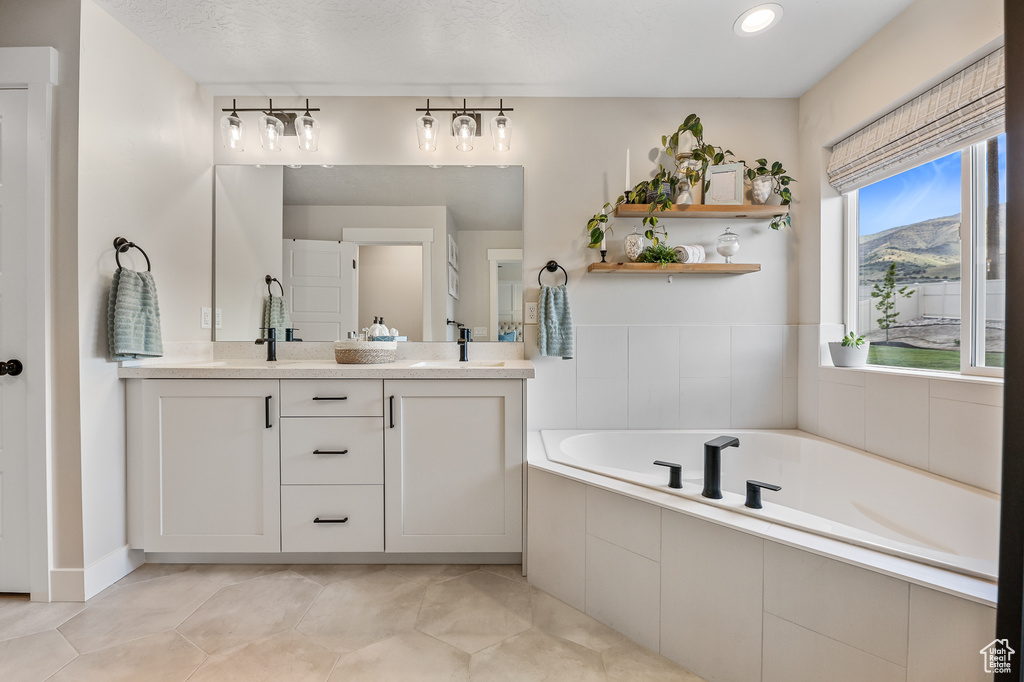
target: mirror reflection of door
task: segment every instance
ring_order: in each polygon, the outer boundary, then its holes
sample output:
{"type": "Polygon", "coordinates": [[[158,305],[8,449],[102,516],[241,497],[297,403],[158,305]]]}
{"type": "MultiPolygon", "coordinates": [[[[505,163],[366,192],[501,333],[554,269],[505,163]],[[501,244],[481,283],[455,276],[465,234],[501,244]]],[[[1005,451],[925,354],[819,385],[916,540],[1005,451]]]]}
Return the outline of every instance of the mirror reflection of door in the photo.
{"type": "Polygon", "coordinates": [[[358,296],[358,330],[370,327],[375,317],[382,317],[386,326],[396,330],[409,341],[423,341],[423,319],[422,246],[418,245],[364,245],[359,247],[358,296]]]}
{"type": "Polygon", "coordinates": [[[317,240],[283,240],[282,284],[289,307],[293,327],[297,329],[296,337],[310,341],[331,341],[346,338],[349,331],[357,331],[357,313],[359,297],[358,261],[359,247],[351,243],[317,240]]]}

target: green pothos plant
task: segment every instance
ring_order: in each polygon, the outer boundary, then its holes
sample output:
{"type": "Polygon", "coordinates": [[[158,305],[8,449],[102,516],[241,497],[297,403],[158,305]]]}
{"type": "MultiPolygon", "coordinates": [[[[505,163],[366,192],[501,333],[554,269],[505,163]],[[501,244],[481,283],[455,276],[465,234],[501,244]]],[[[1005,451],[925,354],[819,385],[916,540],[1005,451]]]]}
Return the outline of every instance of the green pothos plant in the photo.
{"type": "Polygon", "coordinates": [[[589,248],[598,248],[606,235],[612,233],[612,228],[609,222],[609,214],[622,204],[649,204],[648,213],[642,220],[642,225],[646,228],[644,234],[655,246],[667,237],[667,231],[659,225],[659,218],[653,213],[671,209],[673,197],[681,180],[679,176],[660,165],[659,170],[653,179],[641,181],[618,197],[614,203],[606,203],[600,213],[594,215],[587,224],[590,240],[589,248]]]}
{"type": "MultiPolygon", "coordinates": [[[[769,164],[765,158],[755,160],[756,167],[746,167],[746,174],[749,180],[753,181],[758,178],[768,177],[771,181],[772,192],[781,197],[781,205],[788,206],[792,200],[792,194],[789,184],[797,180],[787,175],[782,163],[777,161],[769,164]]],[[[782,227],[792,225],[789,213],[783,215],[774,217],[768,227],[777,230],[782,227]]]]}
{"type": "Polygon", "coordinates": [[[662,136],[662,145],[666,154],[674,160],[678,173],[686,178],[691,186],[701,186],[704,192],[709,191],[710,183],[706,178],[708,166],[721,164],[734,153],[730,150],[706,142],[703,135],[704,130],[700,118],[695,114],[689,114],[673,134],[662,136]],[[691,152],[679,152],[679,138],[687,133],[693,136],[695,143],[691,152]]]}

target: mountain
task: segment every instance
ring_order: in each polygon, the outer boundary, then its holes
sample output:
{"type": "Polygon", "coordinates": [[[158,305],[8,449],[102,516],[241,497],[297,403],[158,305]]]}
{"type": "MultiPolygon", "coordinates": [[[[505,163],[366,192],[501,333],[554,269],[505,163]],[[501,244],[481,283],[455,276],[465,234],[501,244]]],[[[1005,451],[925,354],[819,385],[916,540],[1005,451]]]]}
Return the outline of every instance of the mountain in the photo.
{"type": "MultiPolygon", "coordinates": [[[[956,214],[889,229],[873,234],[861,236],[859,246],[860,278],[862,283],[881,280],[890,263],[894,260],[898,262],[898,280],[941,279],[960,279],[960,215],[956,214]]],[[[1000,260],[1005,263],[1005,241],[1000,247],[1000,260]]],[[[1005,222],[1005,203],[999,207],[1001,216],[1005,222]]]]}

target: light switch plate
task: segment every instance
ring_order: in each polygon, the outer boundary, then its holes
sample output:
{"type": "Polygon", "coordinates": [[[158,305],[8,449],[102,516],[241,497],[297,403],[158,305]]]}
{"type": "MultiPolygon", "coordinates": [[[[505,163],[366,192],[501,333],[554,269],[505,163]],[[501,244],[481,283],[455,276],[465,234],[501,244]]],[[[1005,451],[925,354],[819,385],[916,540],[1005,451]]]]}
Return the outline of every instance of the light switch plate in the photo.
{"type": "Polygon", "coordinates": [[[201,307],[201,329],[210,329],[212,324],[212,312],[210,307],[201,307]]]}
{"type": "Polygon", "coordinates": [[[487,337],[487,327],[474,327],[472,331],[474,337],[482,339],[487,337]]]}
{"type": "Polygon", "coordinates": [[[215,329],[222,329],[222,310],[218,307],[215,311],[215,329]]]}
{"type": "Polygon", "coordinates": [[[538,320],[538,302],[527,302],[525,305],[525,320],[527,324],[536,324],[538,320]]]}

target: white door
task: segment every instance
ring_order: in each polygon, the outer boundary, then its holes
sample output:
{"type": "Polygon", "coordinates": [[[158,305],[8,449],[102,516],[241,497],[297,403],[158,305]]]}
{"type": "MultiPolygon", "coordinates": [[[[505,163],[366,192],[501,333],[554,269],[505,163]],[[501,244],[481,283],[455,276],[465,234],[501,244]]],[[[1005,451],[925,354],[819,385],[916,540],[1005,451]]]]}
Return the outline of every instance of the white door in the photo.
{"type": "Polygon", "coordinates": [[[284,240],[282,283],[289,306],[293,327],[297,328],[296,336],[305,341],[333,341],[346,338],[348,331],[357,331],[357,304],[358,300],[357,277],[358,246],[352,243],[315,240],[284,240]]]}
{"type": "MultiPolygon", "coordinates": [[[[26,254],[27,90],[0,90],[0,363],[25,358],[27,349],[26,330],[26,254]]],[[[0,592],[29,592],[29,524],[26,380],[23,373],[16,376],[6,374],[0,377],[0,592]]]]}

